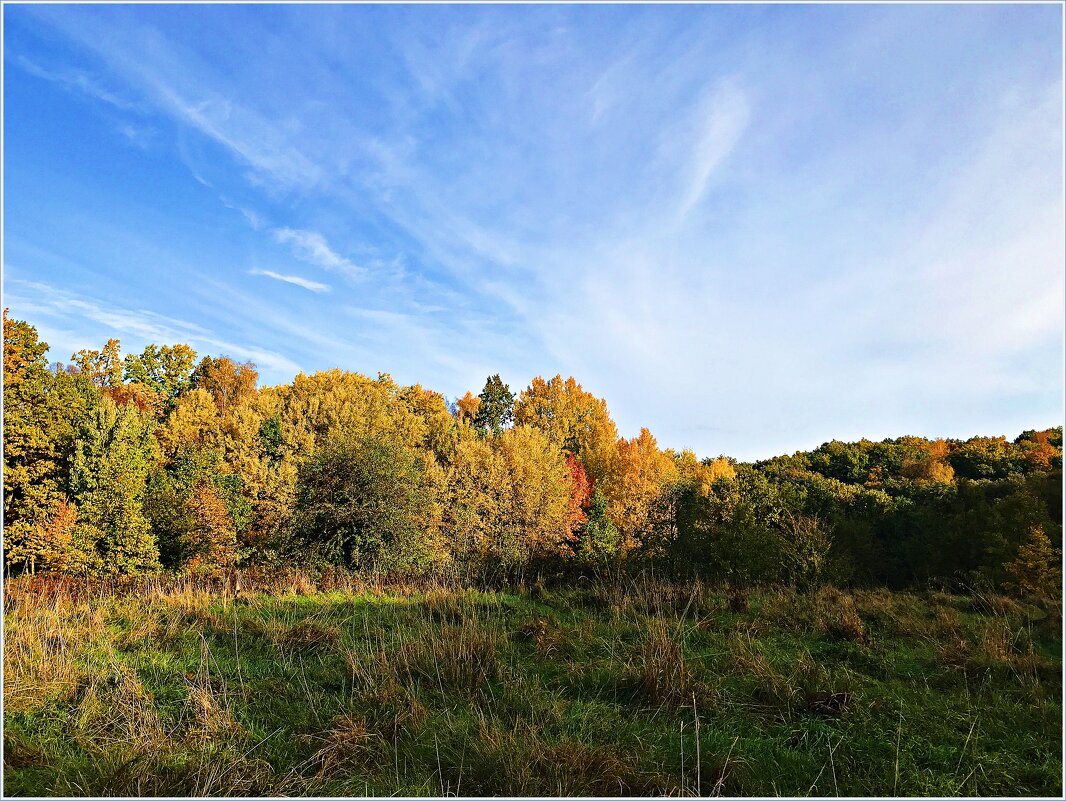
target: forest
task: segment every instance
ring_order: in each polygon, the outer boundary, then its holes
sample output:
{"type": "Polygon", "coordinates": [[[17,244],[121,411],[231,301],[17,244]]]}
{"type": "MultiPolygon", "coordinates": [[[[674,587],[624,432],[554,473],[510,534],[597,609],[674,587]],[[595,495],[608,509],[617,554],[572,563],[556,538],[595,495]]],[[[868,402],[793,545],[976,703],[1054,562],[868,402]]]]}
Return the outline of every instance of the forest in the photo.
{"type": "Polygon", "coordinates": [[[256,366],[170,344],[123,355],[116,339],[53,364],[33,325],[4,316],[4,793],[13,796],[205,796],[1004,795],[1062,796],[1062,428],[962,440],[903,437],[886,441],[828,442],[814,450],[752,463],[662,449],[647,428],[631,439],[621,436],[605,404],[571,378],[535,378],[516,395],[497,375],[452,403],[432,390],[340,370],[298,375],[289,385],[259,387],[256,366]]]}
{"type": "Polygon", "coordinates": [[[118,340],[71,355],[71,364],[48,363],[35,327],[4,314],[4,555],[7,574],[136,575],[162,570],[212,573],[250,565],[338,566],[366,574],[406,577],[444,574],[488,580],[575,576],[605,570],[654,569],[666,575],[725,581],[734,587],[781,582],[795,586],[917,586],[932,580],[983,585],[1046,602],[1060,596],[1062,527],[1062,428],[1024,432],[1011,442],[1002,436],[978,436],[962,441],[907,436],[879,442],[829,442],[814,450],[752,463],[661,449],[647,428],[631,439],[620,436],[605,403],[571,378],[535,378],[516,395],[497,376],[451,403],[435,391],[336,369],[297,377],[289,384],[259,388],[255,364],[196,354],[187,344],[153,345],[123,357],[118,340]]]}

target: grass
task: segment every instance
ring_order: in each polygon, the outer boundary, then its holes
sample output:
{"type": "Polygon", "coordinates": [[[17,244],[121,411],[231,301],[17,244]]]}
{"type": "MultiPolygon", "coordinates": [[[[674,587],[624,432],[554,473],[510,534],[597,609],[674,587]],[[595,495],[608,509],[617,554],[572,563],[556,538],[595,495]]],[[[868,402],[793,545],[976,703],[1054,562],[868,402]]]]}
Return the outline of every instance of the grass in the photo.
{"type": "Polygon", "coordinates": [[[1061,644],[1057,622],[1009,599],[929,593],[753,590],[739,603],[735,591],[693,583],[626,582],[524,593],[437,586],[378,586],[335,573],[316,582],[297,574],[247,575],[235,601],[223,583],[189,579],[111,583],[15,579],[5,587],[4,774],[6,795],[871,795],[1062,795],[1061,644]]]}

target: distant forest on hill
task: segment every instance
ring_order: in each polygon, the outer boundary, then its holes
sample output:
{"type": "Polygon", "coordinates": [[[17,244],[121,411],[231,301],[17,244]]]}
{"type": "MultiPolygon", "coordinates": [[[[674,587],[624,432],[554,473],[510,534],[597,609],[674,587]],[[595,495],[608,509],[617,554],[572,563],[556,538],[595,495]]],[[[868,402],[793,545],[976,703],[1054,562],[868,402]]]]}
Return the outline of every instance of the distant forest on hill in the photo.
{"type": "Polygon", "coordinates": [[[137,575],[163,570],[216,573],[247,565],[337,566],[395,577],[446,574],[490,580],[651,568],[669,575],[721,580],[736,586],[768,583],[908,586],[935,580],[976,583],[1044,601],[1061,596],[1062,496],[1062,428],[961,440],[906,437],[881,441],[829,442],[814,450],[752,463],[661,449],[647,428],[631,439],[620,437],[606,405],[571,378],[534,379],[516,395],[496,376],[452,404],[435,391],[337,369],[297,377],[289,384],[259,388],[255,365],[197,354],[185,344],[154,346],[123,356],[118,339],[72,355],[72,364],[50,364],[34,326],[4,315],[4,558],[7,572],[137,575]]]}

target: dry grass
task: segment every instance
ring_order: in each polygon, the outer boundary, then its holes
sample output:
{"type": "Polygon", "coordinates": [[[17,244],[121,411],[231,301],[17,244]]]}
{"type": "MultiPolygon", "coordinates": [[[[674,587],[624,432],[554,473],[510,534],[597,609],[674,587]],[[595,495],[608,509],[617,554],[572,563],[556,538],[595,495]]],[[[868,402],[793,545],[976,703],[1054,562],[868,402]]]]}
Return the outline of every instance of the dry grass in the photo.
{"type": "Polygon", "coordinates": [[[589,745],[578,741],[546,742],[538,729],[529,727],[504,730],[483,721],[469,761],[461,772],[454,769],[454,786],[450,777],[439,790],[442,794],[448,791],[464,795],[542,796],[576,796],[583,797],[661,794],[677,794],[677,782],[670,776],[641,774],[630,754],[618,748],[589,745]]]}
{"type": "Polygon", "coordinates": [[[432,685],[473,692],[477,691],[489,680],[499,678],[503,671],[497,652],[502,636],[499,631],[474,625],[459,626],[444,624],[427,637],[408,640],[401,644],[394,653],[398,671],[432,685]]]}
{"type": "Polygon", "coordinates": [[[73,719],[77,739],[86,747],[103,750],[120,750],[131,755],[156,753],[168,747],[168,734],[155,708],[152,697],[145,689],[133,669],[126,665],[115,663],[109,666],[106,677],[94,681],[85,688],[74,712],[73,719]]]}
{"type": "Polygon", "coordinates": [[[637,662],[637,681],[640,694],[647,701],[656,706],[680,706],[694,703],[697,697],[704,702],[709,694],[695,678],[694,672],[686,660],[683,649],[676,639],[676,633],[661,619],[653,618],[649,621],[647,633],[641,644],[637,662]]]}
{"type": "Polygon", "coordinates": [[[319,745],[309,761],[315,771],[315,777],[321,779],[331,777],[354,766],[366,767],[378,759],[386,741],[377,733],[371,730],[364,719],[354,713],[344,713],[334,718],[329,729],[319,734],[306,738],[319,745]]]}
{"type": "Polygon", "coordinates": [[[812,593],[798,593],[791,589],[782,589],[772,593],[764,600],[759,615],[772,624],[788,630],[817,633],[830,639],[864,643],[867,637],[866,628],[858,612],[852,595],[830,586],[825,586],[812,593]]]}
{"type": "Polygon", "coordinates": [[[311,648],[330,647],[336,644],[340,638],[340,631],[336,626],[320,623],[314,620],[308,619],[299,622],[292,626],[283,628],[279,631],[272,632],[274,642],[282,652],[289,653],[295,650],[311,648]]]}
{"type": "MultiPolygon", "coordinates": [[[[830,729],[852,739],[833,745],[841,791],[894,787],[863,754],[883,758],[880,738],[896,736],[899,721],[882,709],[895,692],[908,695],[908,724],[927,728],[936,747],[963,748],[951,718],[979,691],[1003,721],[1022,713],[1019,733],[977,729],[965,759],[980,759],[980,786],[1003,790],[1003,777],[1046,788],[1047,764],[1029,779],[1017,767],[1031,750],[1025,738],[1040,732],[1059,687],[1040,624],[1027,622],[1028,609],[985,598],[976,613],[966,597],[866,591],[751,590],[749,611],[729,611],[727,588],[646,580],[573,590],[542,590],[540,600],[433,585],[386,587],[339,574],[313,579],[279,571],[242,578],[242,595],[235,602],[223,584],[202,578],[95,583],[97,598],[71,582],[45,580],[39,593],[22,580],[13,581],[7,608],[4,700],[16,724],[5,736],[5,772],[26,787],[43,774],[56,793],[75,795],[349,795],[367,793],[551,795],[715,794],[807,790],[826,758],[825,744],[810,745],[830,729]],[[775,787],[762,774],[764,764],[781,770],[775,787]],[[703,752],[696,763],[696,721],[703,752]]],[[[930,795],[944,786],[915,771],[913,753],[902,774],[907,791],[930,795]]],[[[958,761],[934,769],[950,777],[958,761]]]]}

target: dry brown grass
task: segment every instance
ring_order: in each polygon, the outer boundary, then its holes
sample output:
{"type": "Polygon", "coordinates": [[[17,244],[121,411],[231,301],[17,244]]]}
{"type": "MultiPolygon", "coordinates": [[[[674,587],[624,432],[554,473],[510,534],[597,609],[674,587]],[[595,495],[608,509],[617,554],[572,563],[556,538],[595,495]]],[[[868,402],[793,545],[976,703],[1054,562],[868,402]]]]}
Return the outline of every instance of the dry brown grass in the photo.
{"type": "Polygon", "coordinates": [[[426,637],[408,640],[399,646],[394,654],[399,670],[424,682],[472,692],[481,688],[487,680],[499,678],[502,673],[502,665],[496,652],[503,636],[499,631],[475,625],[456,626],[445,623],[426,637]]]}
{"type": "Polygon", "coordinates": [[[593,746],[578,741],[546,742],[538,728],[526,725],[509,730],[491,726],[483,720],[469,760],[462,772],[455,771],[455,783],[440,789],[468,795],[543,796],[577,796],[582,797],[669,794],[677,794],[680,788],[672,777],[640,773],[630,753],[617,747],[593,746]]]}
{"type": "Polygon", "coordinates": [[[145,689],[133,669],[126,665],[114,663],[109,666],[106,675],[98,678],[85,687],[73,716],[77,739],[87,747],[102,750],[120,750],[132,755],[155,753],[166,749],[168,736],[150,695],[145,689]]]}
{"type": "Polygon", "coordinates": [[[60,598],[39,606],[17,604],[7,611],[5,624],[9,632],[17,632],[18,636],[6,636],[4,643],[4,706],[8,711],[30,712],[41,708],[48,704],[72,699],[88,679],[88,666],[84,654],[85,647],[106,625],[105,613],[101,610],[60,598]]]}
{"type": "Polygon", "coordinates": [[[798,593],[791,589],[784,589],[768,594],[761,606],[760,616],[771,623],[793,631],[815,632],[830,639],[864,643],[867,638],[866,628],[858,612],[852,595],[830,586],[825,586],[812,593],[798,593]]]}
{"type": "Polygon", "coordinates": [[[336,626],[320,623],[311,619],[298,622],[294,626],[285,627],[274,633],[274,642],[283,652],[290,652],[300,649],[330,647],[336,644],[340,639],[340,631],[336,626]]]}
{"type": "Polygon", "coordinates": [[[657,706],[679,706],[693,703],[697,697],[704,702],[709,695],[696,679],[693,671],[687,661],[683,649],[676,639],[676,633],[661,619],[653,618],[649,621],[647,634],[642,641],[637,661],[637,681],[640,694],[649,702],[657,706]]]}
{"type": "Polygon", "coordinates": [[[352,713],[344,713],[334,718],[327,730],[319,734],[306,738],[319,745],[309,761],[319,779],[328,778],[354,766],[365,767],[372,764],[379,758],[386,741],[376,732],[371,730],[364,719],[352,713]]]}

